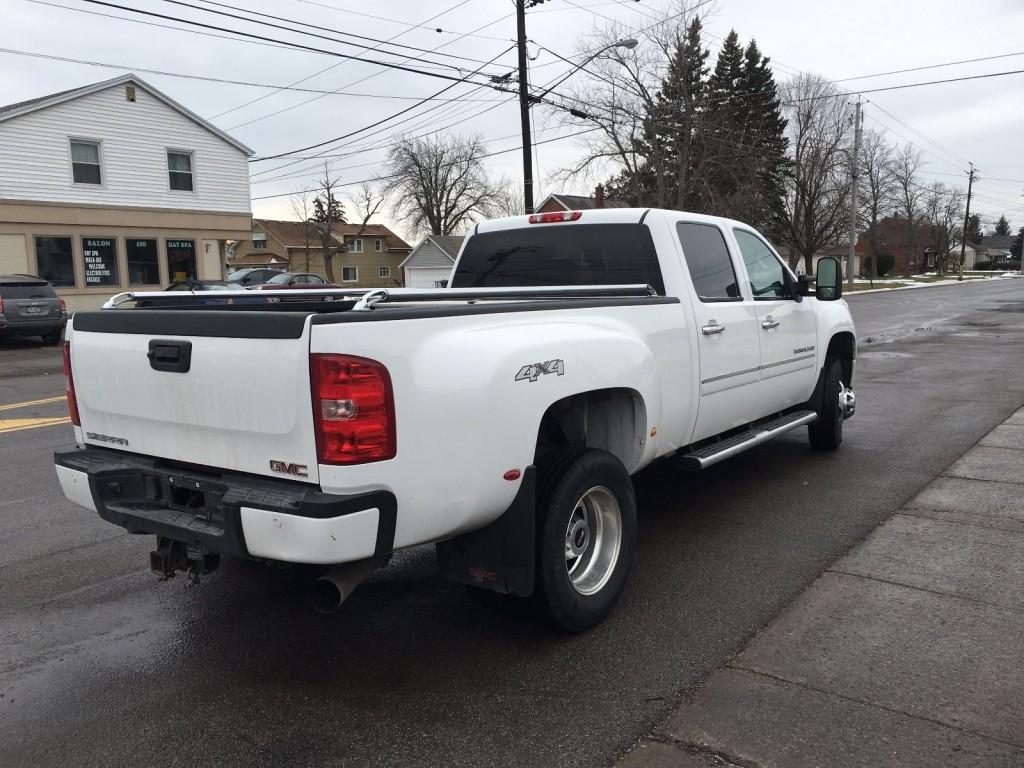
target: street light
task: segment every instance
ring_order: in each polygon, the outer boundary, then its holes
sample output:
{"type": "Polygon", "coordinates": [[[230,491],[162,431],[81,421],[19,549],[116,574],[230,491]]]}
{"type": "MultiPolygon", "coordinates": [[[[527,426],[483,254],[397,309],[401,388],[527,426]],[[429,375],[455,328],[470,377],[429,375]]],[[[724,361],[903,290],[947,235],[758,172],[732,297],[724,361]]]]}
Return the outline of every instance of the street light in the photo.
{"type": "Polygon", "coordinates": [[[605,52],[614,48],[631,49],[637,48],[638,40],[631,38],[627,38],[615,42],[601,49],[584,60],[583,62],[576,64],[570,60],[563,57],[553,51],[547,51],[558,58],[570,64],[574,64],[574,69],[570,70],[565,76],[539,94],[530,97],[531,102],[541,101],[549,93],[555,88],[581,69],[587,64],[598,57],[605,52]]]}

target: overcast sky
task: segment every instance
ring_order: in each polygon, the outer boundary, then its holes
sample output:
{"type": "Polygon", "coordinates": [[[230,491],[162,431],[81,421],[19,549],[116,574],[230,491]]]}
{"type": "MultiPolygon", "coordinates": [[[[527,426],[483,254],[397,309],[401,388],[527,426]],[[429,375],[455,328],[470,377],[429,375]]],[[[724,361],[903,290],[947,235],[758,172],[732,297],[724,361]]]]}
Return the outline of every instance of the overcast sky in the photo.
{"type": "MultiPolygon", "coordinates": [[[[6,48],[117,65],[109,68],[0,53],[0,105],[106,79],[130,70],[253,148],[259,157],[320,142],[371,124],[452,83],[447,80],[398,71],[321,54],[163,28],[151,24],[184,25],[74,0],[0,0],[6,48]],[[361,95],[325,95],[192,80],[149,73],[145,69],[285,86],[325,69],[296,87],[325,91],[340,89],[361,95]],[[144,24],[109,17],[146,19],[144,24]]],[[[1024,2],[1020,0],[874,0],[765,3],[761,0],[720,0],[705,25],[714,54],[719,39],[734,27],[744,42],[753,36],[774,62],[780,83],[799,70],[819,73],[852,90],[1024,69],[1024,55],[868,79],[844,80],[858,76],[1024,50],[1024,2]]],[[[927,154],[926,178],[964,186],[968,160],[980,169],[974,208],[992,220],[1004,212],[1016,227],[1024,224],[1024,74],[866,94],[865,127],[885,128],[893,141],[911,140],[927,154]]],[[[461,77],[450,65],[472,70],[497,57],[483,72],[511,72],[516,53],[499,54],[513,43],[515,22],[510,0],[378,0],[222,0],[232,5],[391,42],[382,49],[424,58],[406,65],[461,77]],[[428,55],[399,45],[433,50],[428,55]]],[[[421,132],[448,125],[460,133],[483,136],[491,152],[515,147],[520,126],[515,97],[459,83],[441,98],[460,97],[458,102],[432,102],[381,126],[380,133],[367,132],[336,145],[351,156],[333,159],[342,183],[368,179],[381,172],[388,142],[400,131],[421,132]]],[[[528,36],[539,45],[572,59],[581,36],[616,19],[627,33],[652,23],[650,17],[671,0],[549,0],[529,12],[528,36]]],[[[395,57],[205,13],[159,0],[110,0],[124,5],[361,56],[396,61],[395,57]]],[[[289,218],[287,197],[256,199],[314,185],[317,174],[308,160],[253,177],[253,210],[257,216],[289,218]]],[[[550,191],[585,192],[551,187],[550,173],[574,158],[573,138],[538,146],[539,200],[550,191]]],[[[567,65],[533,45],[532,80],[541,84],[567,71],[567,65]]],[[[512,151],[487,160],[492,173],[516,180],[521,176],[520,156],[512,151]]],[[[572,131],[538,114],[541,142],[572,131]]],[[[253,164],[254,173],[278,166],[281,160],[253,164]]]]}

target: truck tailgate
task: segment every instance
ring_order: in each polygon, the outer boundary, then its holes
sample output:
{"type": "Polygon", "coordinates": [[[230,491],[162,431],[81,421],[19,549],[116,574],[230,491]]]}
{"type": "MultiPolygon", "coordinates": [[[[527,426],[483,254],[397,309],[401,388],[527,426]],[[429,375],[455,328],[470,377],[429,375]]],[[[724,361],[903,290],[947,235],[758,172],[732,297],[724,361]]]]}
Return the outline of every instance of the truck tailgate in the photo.
{"type": "Polygon", "coordinates": [[[107,310],[75,314],[72,321],[71,362],[84,442],[202,466],[316,483],[318,478],[309,377],[309,325],[305,314],[287,312],[107,310]]]}

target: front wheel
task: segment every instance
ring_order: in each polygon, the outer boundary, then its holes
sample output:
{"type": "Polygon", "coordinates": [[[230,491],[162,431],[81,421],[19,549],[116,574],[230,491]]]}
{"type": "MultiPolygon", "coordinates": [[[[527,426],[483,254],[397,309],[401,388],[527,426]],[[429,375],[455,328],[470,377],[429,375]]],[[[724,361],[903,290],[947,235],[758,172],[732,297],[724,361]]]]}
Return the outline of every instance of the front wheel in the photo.
{"type": "Polygon", "coordinates": [[[625,585],[633,561],[636,539],[636,504],[631,480],[621,462],[609,453],[597,450],[560,449],[551,452],[540,465],[537,506],[538,518],[537,597],[544,612],[555,622],[570,632],[581,632],[599,623],[610,614],[625,585]]]}
{"type": "Polygon", "coordinates": [[[822,398],[817,420],[808,426],[809,441],[813,449],[822,450],[836,450],[843,441],[843,422],[844,418],[841,401],[841,394],[844,388],[842,381],[842,367],[838,358],[833,357],[826,361],[822,374],[822,398]]]}

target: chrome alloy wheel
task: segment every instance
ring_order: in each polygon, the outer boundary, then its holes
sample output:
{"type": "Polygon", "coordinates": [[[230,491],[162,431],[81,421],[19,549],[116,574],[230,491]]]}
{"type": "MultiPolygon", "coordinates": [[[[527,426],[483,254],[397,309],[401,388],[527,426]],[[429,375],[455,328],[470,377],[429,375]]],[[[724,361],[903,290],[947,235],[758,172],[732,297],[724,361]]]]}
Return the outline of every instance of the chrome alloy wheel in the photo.
{"type": "Polygon", "coordinates": [[[592,595],[600,591],[610,579],[618,560],[622,539],[622,521],[618,501],[609,489],[598,485],[586,491],[576,504],[568,522],[565,539],[565,564],[570,582],[575,590],[582,595],[592,595]]]}

